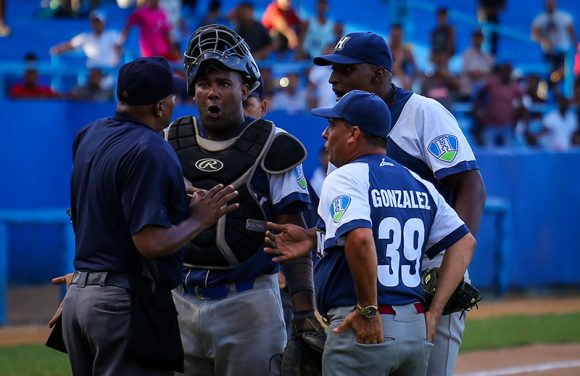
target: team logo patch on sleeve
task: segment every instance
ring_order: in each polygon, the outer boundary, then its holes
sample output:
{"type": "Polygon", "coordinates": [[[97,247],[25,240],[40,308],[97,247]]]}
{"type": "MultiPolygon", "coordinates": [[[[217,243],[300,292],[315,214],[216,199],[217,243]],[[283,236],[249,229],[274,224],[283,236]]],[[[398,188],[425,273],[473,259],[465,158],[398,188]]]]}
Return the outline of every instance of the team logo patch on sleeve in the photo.
{"type": "Polygon", "coordinates": [[[455,158],[458,152],[458,141],[456,136],[450,135],[441,135],[432,140],[428,147],[429,152],[438,159],[444,162],[451,163],[455,158]]]}
{"type": "Polygon", "coordinates": [[[351,198],[345,195],[341,195],[336,198],[331,202],[330,209],[331,216],[334,222],[334,223],[338,223],[341,219],[348,208],[351,202],[351,198]]]}
{"type": "Polygon", "coordinates": [[[292,170],[292,171],[299,185],[302,189],[306,189],[307,187],[307,183],[303,170],[302,165],[299,165],[292,170]]]}

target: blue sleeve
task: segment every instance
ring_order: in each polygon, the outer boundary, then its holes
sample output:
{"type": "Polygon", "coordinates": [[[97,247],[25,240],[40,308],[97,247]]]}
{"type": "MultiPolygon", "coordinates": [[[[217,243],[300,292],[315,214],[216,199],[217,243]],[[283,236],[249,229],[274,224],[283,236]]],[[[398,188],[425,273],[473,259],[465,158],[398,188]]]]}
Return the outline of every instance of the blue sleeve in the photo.
{"type": "Polygon", "coordinates": [[[154,225],[168,228],[172,226],[169,216],[167,205],[168,192],[169,188],[168,175],[166,171],[166,160],[164,150],[150,148],[130,156],[131,160],[124,164],[120,171],[121,177],[121,195],[123,212],[131,233],[135,234],[147,225],[154,225]]]}

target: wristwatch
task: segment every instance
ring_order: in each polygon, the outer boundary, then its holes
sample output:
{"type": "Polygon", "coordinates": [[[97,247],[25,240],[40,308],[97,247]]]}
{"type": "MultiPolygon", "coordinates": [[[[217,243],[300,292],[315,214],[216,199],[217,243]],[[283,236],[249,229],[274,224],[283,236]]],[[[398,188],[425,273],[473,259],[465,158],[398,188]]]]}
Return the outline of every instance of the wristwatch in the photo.
{"type": "Polygon", "coordinates": [[[367,319],[371,319],[375,317],[378,311],[378,306],[376,305],[372,305],[362,306],[358,304],[354,307],[354,311],[358,312],[361,316],[367,319]]]}

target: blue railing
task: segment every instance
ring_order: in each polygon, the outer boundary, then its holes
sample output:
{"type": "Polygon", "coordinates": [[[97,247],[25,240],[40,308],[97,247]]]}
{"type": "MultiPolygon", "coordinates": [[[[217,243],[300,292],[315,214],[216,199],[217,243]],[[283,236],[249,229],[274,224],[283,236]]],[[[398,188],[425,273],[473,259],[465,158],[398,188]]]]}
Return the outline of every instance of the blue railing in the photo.
{"type": "Polygon", "coordinates": [[[75,239],[70,220],[65,213],[65,209],[47,209],[43,210],[0,210],[0,326],[6,323],[7,280],[7,272],[9,241],[8,226],[15,224],[43,224],[60,225],[62,229],[63,239],[63,254],[61,260],[62,269],[63,274],[73,270],[73,264],[75,248],[75,239]]]}

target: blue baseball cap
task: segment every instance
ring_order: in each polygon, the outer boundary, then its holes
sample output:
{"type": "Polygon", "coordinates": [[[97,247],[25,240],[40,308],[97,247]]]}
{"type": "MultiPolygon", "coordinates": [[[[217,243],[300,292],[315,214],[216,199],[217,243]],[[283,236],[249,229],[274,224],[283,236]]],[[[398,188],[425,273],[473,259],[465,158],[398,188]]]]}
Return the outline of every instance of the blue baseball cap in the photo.
{"type": "Polygon", "coordinates": [[[357,126],[365,132],[373,135],[386,138],[391,129],[391,114],[389,109],[385,102],[377,95],[365,91],[357,90],[352,90],[344,95],[332,108],[316,108],[311,110],[312,114],[322,117],[343,119],[349,123],[357,126]]]}
{"type": "Polygon", "coordinates": [[[171,94],[176,94],[180,95],[186,91],[185,81],[174,75],[166,59],[162,57],[142,57],[123,65],[120,69],[118,74],[117,89],[117,96],[119,101],[132,105],[146,105],[153,104],[157,102],[171,94]]]}
{"type": "Polygon", "coordinates": [[[339,64],[354,64],[367,63],[383,67],[391,72],[393,61],[391,52],[386,42],[381,36],[371,32],[354,32],[346,35],[341,38],[334,48],[333,53],[316,57],[313,61],[315,65],[324,66],[334,63],[339,64]]]}

